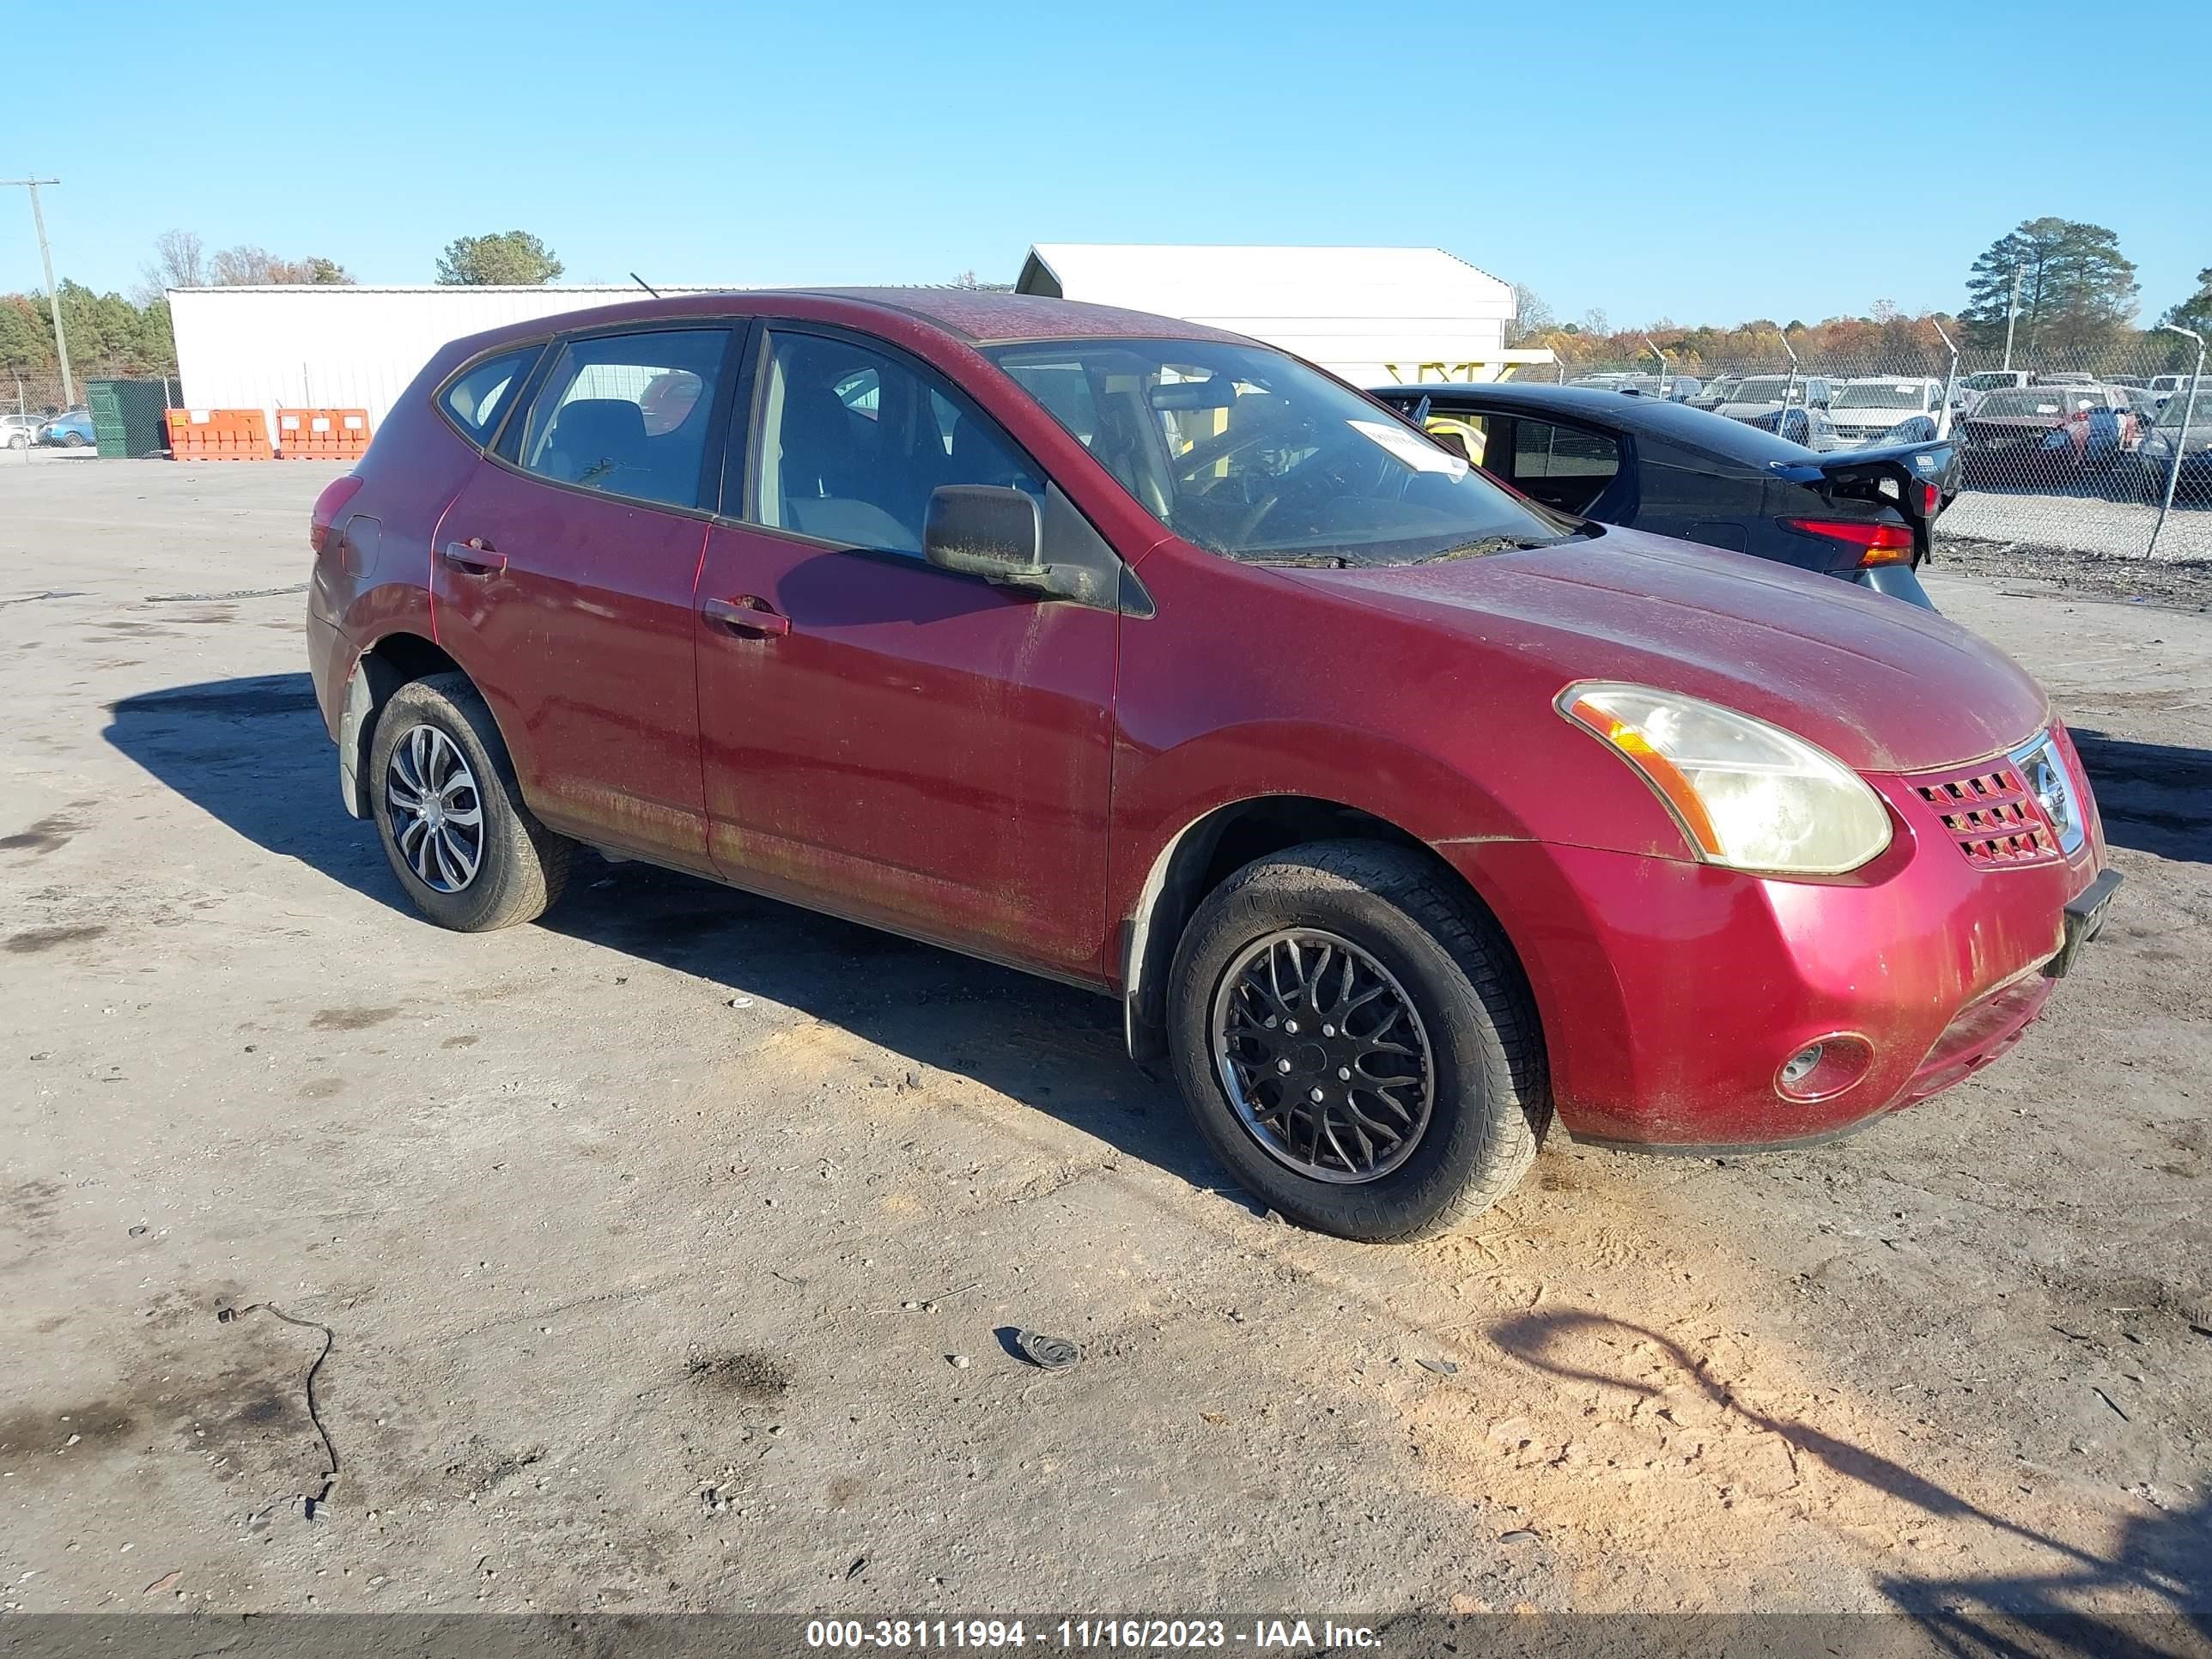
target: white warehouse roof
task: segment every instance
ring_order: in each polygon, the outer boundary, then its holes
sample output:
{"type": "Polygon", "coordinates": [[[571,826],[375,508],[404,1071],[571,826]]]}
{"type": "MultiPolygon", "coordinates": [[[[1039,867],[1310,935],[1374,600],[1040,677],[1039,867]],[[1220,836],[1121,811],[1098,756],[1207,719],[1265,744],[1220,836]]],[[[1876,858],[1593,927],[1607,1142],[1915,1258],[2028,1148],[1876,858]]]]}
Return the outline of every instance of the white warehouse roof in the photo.
{"type": "Polygon", "coordinates": [[[1549,352],[1507,351],[1503,340],[1516,305],[1508,283],[1435,247],[1324,247],[1044,243],[1032,246],[1017,283],[1018,290],[1151,312],[1240,332],[1291,350],[1360,385],[1470,376],[1472,367],[1551,359],[1549,352]]]}

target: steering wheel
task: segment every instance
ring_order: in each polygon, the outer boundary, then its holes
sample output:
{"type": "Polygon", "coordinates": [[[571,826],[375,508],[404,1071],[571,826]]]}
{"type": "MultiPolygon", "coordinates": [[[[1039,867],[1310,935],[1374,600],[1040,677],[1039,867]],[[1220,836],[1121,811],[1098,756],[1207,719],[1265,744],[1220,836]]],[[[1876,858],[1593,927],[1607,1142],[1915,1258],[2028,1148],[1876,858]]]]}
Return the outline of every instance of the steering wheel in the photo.
{"type": "Polygon", "coordinates": [[[1247,544],[1261,525],[1281,502],[1280,491],[1270,491],[1245,511],[1229,534],[1232,545],[1247,544]]]}
{"type": "Polygon", "coordinates": [[[1219,464],[1251,449],[1279,441],[1306,424],[1297,416],[1249,425],[1245,430],[1228,432],[1199,442],[1176,459],[1175,477],[1180,482],[1192,479],[1206,468],[1219,464]]]}

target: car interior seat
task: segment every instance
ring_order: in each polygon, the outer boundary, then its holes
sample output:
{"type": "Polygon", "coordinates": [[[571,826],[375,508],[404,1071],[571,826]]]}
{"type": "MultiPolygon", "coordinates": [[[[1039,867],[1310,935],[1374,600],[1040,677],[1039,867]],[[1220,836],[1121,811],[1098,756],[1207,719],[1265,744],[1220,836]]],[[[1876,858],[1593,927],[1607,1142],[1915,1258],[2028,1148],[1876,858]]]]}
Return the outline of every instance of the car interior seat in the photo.
{"type": "Polygon", "coordinates": [[[642,413],[637,403],[618,398],[585,398],[562,406],[547,440],[545,471],[562,481],[603,489],[622,488],[624,493],[634,493],[639,471],[645,465],[647,441],[642,413]]]}

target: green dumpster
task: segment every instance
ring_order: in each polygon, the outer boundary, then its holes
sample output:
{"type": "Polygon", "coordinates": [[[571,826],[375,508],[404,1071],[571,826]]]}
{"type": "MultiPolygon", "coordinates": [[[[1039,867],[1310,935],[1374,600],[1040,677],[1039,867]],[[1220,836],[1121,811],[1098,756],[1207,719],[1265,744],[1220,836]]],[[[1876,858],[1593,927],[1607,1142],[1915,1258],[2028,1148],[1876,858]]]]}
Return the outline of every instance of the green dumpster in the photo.
{"type": "Polygon", "coordinates": [[[155,380],[97,380],[86,382],[88,406],[94,425],[98,453],[101,458],[140,459],[161,454],[167,446],[162,413],[169,404],[169,389],[174,383],[155,380]]]}

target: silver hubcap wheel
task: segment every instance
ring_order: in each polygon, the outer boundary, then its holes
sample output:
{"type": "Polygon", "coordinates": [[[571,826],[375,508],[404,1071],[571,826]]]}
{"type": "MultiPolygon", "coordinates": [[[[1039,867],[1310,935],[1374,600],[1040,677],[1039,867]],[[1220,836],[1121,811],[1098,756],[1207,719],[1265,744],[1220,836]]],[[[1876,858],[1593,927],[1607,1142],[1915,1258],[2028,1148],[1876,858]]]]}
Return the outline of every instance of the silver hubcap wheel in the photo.
{"type": "Polygon", "coordinates": [[[1430,1042],[1418,1012],[1400,981],[1370,955],[1342,936],[1311,928],[1270,933],[1246,947],[1226,968],[1214,994],[1209,1028],[1218,1076],[1239,1119],[1264,1152],[1304,1177],[1354,1185],[1379,1179],[1401,1166],[1418,1146],[1433,1115],[1435,1073],[1430,1042]]]}
{"type": "Polygon", "coordinates": [[[455,894],[469,886],[481,868],[483,842],[483,802],[477,781],[461,750],[442,730],[427,724],[417,724],[401,735],[388,762],[384,786],[393,842],[419,879],[437,892],[455,894]]]}

